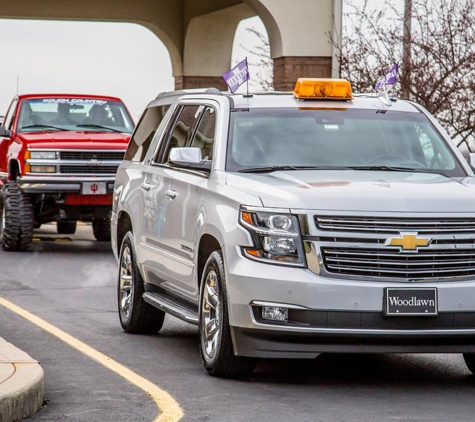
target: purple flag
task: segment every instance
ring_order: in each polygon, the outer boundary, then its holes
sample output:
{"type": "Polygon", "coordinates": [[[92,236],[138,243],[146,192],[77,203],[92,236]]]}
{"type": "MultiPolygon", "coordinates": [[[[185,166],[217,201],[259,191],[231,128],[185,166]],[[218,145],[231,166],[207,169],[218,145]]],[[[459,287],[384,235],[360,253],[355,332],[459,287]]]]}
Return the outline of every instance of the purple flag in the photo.
{"type": "Polygon", "coordinates": [[[382,88],[387,85],[391,85],[395,84],[397,80],[398,65],[396,62],[387,74],[386,74],[384,78],[377,83],[375,88],[377,92],[378,91],[382,88]]]}
{"type": "Polygon", "coordinates": [[[245,59],[229,71],[222,75],[225,81],[232,93],[234,93],[238,88],[241,85],[250,78],[248,70],[247,59],[245,59]]]}

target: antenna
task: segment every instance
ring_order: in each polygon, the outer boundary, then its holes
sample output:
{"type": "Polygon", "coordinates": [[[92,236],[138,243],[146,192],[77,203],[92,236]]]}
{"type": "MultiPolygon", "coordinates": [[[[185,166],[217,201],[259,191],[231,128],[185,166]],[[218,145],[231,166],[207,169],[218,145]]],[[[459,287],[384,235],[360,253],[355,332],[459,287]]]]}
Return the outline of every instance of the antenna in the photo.
{"type": "Polygon", "coordinates": [[[19,91],[19,75],[17,75],[17,79],[16,90],[16,94],[18,97],[19,91]]]}

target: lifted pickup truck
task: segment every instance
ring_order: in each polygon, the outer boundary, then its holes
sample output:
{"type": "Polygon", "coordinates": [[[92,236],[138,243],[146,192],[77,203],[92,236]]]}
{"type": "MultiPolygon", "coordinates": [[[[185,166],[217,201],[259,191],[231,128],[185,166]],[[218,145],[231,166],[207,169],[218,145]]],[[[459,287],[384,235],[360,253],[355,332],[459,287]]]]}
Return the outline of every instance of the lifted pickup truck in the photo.
{"type": "Polygon", "coordinates": [[[77,221],[91,222],[95,238],[100,241],[110,240],[109,214],[111,210],[113,185],[117,168],[121,161],[134,127],[133,121],[126,107],[119,98],[89,95],[42,94],[16,96],[11,103],[0,128],[0,241],[4,251],[30,251],[33,240],[33,230],[48,222],[57,222],[57,231],[61,234],[74,234],[77,221]]]}

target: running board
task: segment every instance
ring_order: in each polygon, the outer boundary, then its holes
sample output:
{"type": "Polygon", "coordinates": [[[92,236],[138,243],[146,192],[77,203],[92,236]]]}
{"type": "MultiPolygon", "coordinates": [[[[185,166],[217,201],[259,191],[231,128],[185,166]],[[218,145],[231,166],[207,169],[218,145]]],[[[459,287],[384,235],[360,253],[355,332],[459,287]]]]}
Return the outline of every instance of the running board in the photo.
{"type": "Polygon", "coordinates": [[[152,292],[144,292],[143,297],[144,301],[157,308],[186,322],[190,323],[194,325],[199,325],[199,318],[197,310],[191,306],[175,300],[173,300],[171,296],[162,293],[152,292]]]}

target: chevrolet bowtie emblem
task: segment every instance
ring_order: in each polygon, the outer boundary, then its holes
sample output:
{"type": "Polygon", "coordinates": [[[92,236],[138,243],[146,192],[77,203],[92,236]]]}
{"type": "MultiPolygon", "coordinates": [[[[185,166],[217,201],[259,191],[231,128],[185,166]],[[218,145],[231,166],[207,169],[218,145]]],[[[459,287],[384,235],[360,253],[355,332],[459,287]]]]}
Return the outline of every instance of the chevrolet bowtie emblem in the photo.
{"type": "Polygon", "coordinates": [[[391,237],[386,240],[385,246],[399,246],[401,251],[410,252],[417,252],[419,247],[425,247],[429,245],[432,239],[424,237],[419,237],[417,232],[402,233],[401,231],[400,236],[396,237],[391,237]]]}

